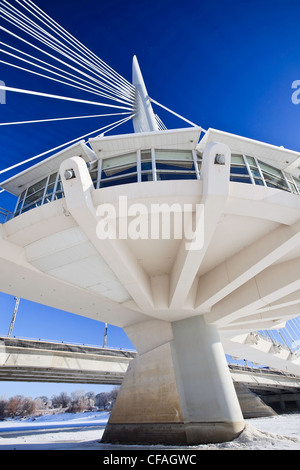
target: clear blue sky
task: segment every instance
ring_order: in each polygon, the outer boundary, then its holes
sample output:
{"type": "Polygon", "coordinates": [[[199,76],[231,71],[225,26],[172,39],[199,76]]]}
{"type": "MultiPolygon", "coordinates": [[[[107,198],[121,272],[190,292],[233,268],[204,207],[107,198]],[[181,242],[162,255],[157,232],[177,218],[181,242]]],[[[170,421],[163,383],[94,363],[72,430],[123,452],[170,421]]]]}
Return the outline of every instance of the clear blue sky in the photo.
{"type": "MultiPolygon", "coordinates": [[[[292,103],[292,81],[300,79],[300,0],[256,0],[248,1],[226,0],[127,0],[87,0],[80,2],[73,0],[35,0],[37,4],[102,59],[130,81],[132,55],[137,55],[150,96],[161,103],[206,129],[211,127],[300,151],[300,106],[292,103]]],[[[98,128],[111,121],[86,120],[75,122],[36,124],[0,128],[0,169],[4,168],[98,128]]],[[[102,345],[104,325],[69,313],[55,310],[21,299],[13,334],[17,336],[69,341],[102,345]]],[[[97,113],[100,109],[90,106],[10,93],[6,97],[6,105],[0,105],[0,122],[97,113]]],[[[42,91],[55,94],[88,98],[86,94],[1,64],[0,78],[8,86],[42,91]]],[[[14,305],[14,298],[3,293],[0,297],[0,334],[7,335],[14,305]]],[[[0,383],[0,393],[13,394],[17,393],[40,394],[39,384],[0,383]]],[[[132,347],[123,330],[109,326],[108,346],[132,347]]],[[[187,125],[159,109],[155,109],[169,129],[187,125]]],[[[0,195],[0,206],[13,209],[16,200],[5,193],[0,195]]],[[[116,132],[133,132],[130,123],[116,132]]],[[[4,33],[2,37],[3,42],[11,41],[4,33]]],[[[67,389],[65,385],[58,385],[58,390],[67,389]]],[[[81,389],[88,387],[74,386],[81,389]]]]}

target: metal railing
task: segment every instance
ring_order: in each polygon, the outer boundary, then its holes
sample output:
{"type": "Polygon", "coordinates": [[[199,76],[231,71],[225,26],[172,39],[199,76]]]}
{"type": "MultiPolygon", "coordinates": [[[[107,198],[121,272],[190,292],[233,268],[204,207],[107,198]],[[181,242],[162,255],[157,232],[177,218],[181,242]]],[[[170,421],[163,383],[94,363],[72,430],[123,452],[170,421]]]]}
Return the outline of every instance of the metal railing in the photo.
{"type": "Polygon", "coordinates": [[[109,350],[113,350],[122,352],[123,351],[131,353],[136,353],[136,350],[131,348],[126,348],[118,346],[103,346],[104,345],[86,343],[71,341],[66,341],[54,339],[47,339],[31,337],[21,336],[11,336],[0,333],[0,341],[6,342],[6,340],[11,343],[14,341],[20,341],[44,344],[49,344],[49,347],[57,345],[68,346],[68,345],[82,347],[100,349],[105,349],[105,347],[109,350]]]}
{"type": "Polygon", "coordinates": [[[0,208],[0,223],[2,224],[6,222],[12,218],[13,218],[14,214],[11,212],[1,207],[0,208]]]}
{"type": "Polygon", "coordinates": [[[286,326],[280,329],[264,330],[259,330],[258,334],[262,336],[266,339],[272,342],[274,346],[287,348],[292,353],[300,354],[300,317],[297,317],[286,322],[286,326]]]}

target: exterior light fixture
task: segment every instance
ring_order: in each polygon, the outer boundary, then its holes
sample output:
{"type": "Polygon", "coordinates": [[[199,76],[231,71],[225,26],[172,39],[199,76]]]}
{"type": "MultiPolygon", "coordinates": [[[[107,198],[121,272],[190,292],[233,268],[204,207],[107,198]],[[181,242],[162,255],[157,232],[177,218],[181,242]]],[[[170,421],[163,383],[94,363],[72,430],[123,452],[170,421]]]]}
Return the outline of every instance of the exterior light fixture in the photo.
{"type": "Polygon", "coordinates": [[[215,164],[224,165],[225,163],[225,156],[222,154],[217,154],[215,158],[215,164]]]}
{"type": "Polygon", "coordinates": [[[76,177],[73,169],[68,169],[70,170],[66,170],[64,174],[65,179],[67,180],[72,179],[76,177]]]}

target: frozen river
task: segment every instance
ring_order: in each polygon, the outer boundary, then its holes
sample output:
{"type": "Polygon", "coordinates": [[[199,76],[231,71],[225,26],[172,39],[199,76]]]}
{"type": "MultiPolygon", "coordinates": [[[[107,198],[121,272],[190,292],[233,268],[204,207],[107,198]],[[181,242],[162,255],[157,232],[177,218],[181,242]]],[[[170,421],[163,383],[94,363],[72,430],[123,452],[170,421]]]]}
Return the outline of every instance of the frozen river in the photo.
{"type": "MultiPolygon", "coordinates": [[[[176,449],[171,446],[128,446],[101,444],[100,440],[110,414],[102,412],[89,412],[91,413],[68,414],[61,414],[33,419],[19,421],[15,420],[4,421],[0,422],[0,450],[106,450],[135,449],[139,450],[156,449],[176,449]]],[[[185,447],[181,449],[198,450],[300,450],[300,413],[263,418],[247,419],[245,431],[233,442],[185,447]]]]}

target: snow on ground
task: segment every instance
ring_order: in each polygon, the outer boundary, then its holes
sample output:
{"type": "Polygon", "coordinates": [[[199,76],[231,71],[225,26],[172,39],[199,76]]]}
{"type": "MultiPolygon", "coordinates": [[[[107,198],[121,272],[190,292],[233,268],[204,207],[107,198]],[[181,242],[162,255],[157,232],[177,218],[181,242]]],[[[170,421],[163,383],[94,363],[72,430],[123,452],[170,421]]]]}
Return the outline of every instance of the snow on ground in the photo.
{"type": "MultiPolygon", "coordinates": [[[[126,449],[142,450],[175,449],[175,447],[169,446],[125,446],[99,443],[109,416],[108,412],[91,412],[87,413],[70,414],[66,413],[39,417],[34,420],[30,418],[22,421],[10,420],[0,422],[0,450],[22,449],[31,450],[114,450],[126,449]]],[[[246,427],[243,433],[234,441],[225,443],[184,447],[183,449],[199,450],[300,450],[300,413],[295,414],[281,415],[273,417],[250,419],[246,420],[246,427]]]]}

